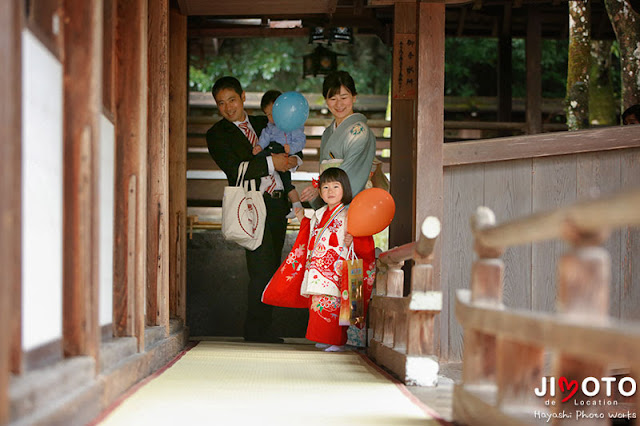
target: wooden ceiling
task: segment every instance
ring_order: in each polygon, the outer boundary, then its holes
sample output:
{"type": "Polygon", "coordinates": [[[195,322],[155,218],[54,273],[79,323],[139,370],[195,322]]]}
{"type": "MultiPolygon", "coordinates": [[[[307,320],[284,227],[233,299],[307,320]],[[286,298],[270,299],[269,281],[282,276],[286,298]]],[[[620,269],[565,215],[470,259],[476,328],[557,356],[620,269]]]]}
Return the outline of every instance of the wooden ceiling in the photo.
{"type": "MultiPolygon", "coordinates": [[[[303,36],[307,36],[310,28],[317,26],[331,27],[340,26],[349,26],[354,28],[357,34],[377,34],[386,44],[391,42],[394,0],[182,0],[178,0],[182,13],[189,15],[189,36],[191,40],[232,37],[303,36]],[[271,28],[274,20],[300,20],[303,28],[271,28]]],[[[444,0],[446,4],[446,36],[475,37],[497,37],[502,33],[510,33],[512,37],[517,38],[526,36],[527,11],[532,7],[539,8],[542,19],[542,37],[547,38],[565,39],[568,35],[568,15],[567,0],[444,0]]],[[[616,39],[602,0],[590,0],[592,11],[592,38],[597,39],[616,39]]]]}

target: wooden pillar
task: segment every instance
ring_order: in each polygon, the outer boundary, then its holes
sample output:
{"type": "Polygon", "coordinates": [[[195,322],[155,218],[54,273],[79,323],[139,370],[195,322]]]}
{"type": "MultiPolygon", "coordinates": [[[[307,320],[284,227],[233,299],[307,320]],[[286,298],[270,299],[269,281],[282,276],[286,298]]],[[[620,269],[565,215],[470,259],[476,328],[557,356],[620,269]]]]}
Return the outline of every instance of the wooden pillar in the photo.
{"type": "Polygon", "coordinates": [[[170,12],[169,81],[169,212],[169,284],[170,313],[172,317],[176,317],[186,321],[186,182],[186,155],[187,151],[186,138],[187,90],[187,17],[180,14],[178,9],[172,7],[170,12]]]}
{"type": "Polygon", "coordinates": [[[0,61],[3,65],[3,71],[0,75],[0,90],[5,98],[0,104],[0,126],[3,130],[3,140],[0,144],[0,215],[0,270],[3,274],[0,278],[0,323],[4,325],[0,331],[0,424],[8,424],[10,416],[9,397],[8,393],[10,372],[19,373],[21,369],[21,206],[21,107],[22,103],[21,60],[22,1],[16,0],[9,0],[0,2],[0,61]]]}
{"type": "Polygon", "coordinates": [[[168,0],[151,0],[147,3],[149,8],[148,69],[149,96],[148,131],[148,213],[147,286],[147,325],[162,325],[169,332],[169,285],[168,276],[169,262],[168,186],[169,112],[169,73],[168,62],[169,49],[168,29],[169,11],[168,0]]]}
{"type": "Polygon", "coordinates": [[[100,136],[99,119],[102,108],[102,23],[103,12],[101,0],[88,0],[81,2],[65,0],[64,5],[63,106],[64,186],[63,234],[63,352],[66,357],[82,355],[93,356],[97,361],[99,349],[98,311],[99,270],[99,140],[100,136]]]}
{"type": "MultiPolygon", "coordinates": [[[[418,94],[416,128],[417,140],[415,152],[414,169],[418,171],[413,180],[415,212],[413,219],[413,228],[411,241],[420,237],[419,227],[429,215],[441,219],[444,213],[443,198],[443,154],[444,132],[444,89],[445,7],[444,3],[419,3],[418,74],[418,94]]],[[[440,289],[440,270],[441,244],[436,242],[431,263],[433,267],[432,285],[434,290],[440,289]]]]}
{"type": "MultiPolygon", "coordinates": [[[[444,213],[443,190],[444,96],[445,26],[445,5],[441,3],[419,3],[418,26],[418,94],[416,128],[417,140],[415,152],[414,169],[418,171],[413,180],[415,212],[412,217],[413,223],[412,237],[420,238],[420,225],[430,215],[442,220],[444,213]]],[[[440,290],[441,262],[441,242],[437,240],[431,262],[433,267],[432,278],[432,290],[440,290]]],[[[438,317],[433,329],[436,334],[435,341],[440,342],[441,329],[438,317]]]]}
{"type": "Polygon", "coordinates": [[[507,3],[504,7],[504,13],[502,21],[502,27],[498,42],[498,71],[497,75],[498,107],[497,121],[502,122],[512,122],[512,84],[513,80],[512,65],[512,40],[511,31],[512,5],[507,3]]]}
{"type": "Polygon", "coordinates": [[[540,9],[535,5],[530,5],[528,11],[527,17],[526,56],[527,93],[526,98],[526,126],[528,134],[536,134],[542,132],[542,120],[541,116],[542,104],[541,62],[541,50],[542,46],[540,9]]]}
{"type": "Polygon", "coordinates": [[[389,228],[389,247],[399,246],[413,241],[413,235],[414,203],[412,190],[414,182],[414,167],[407,167],[414,164],[413,153],[415,145],[415,137],[417,82],[417,59],[416,16],[417,6],[415,2],[396,2],[394,8],[394,36],[391,94],[391,129],[390,192],[394,199],[396,207],[395,217],[389,228]]]}
{"type": "Polygon", "coordinates": [[[144,320],[146,269],[146,249],[147,129],[147,0],[117,1],[116,48],[116,82],[115,86],[116,124],[115,128],[116,154],[114,274],[114,336],[136,336],[138,340],[138,351],[144,350],[144,320]]]}

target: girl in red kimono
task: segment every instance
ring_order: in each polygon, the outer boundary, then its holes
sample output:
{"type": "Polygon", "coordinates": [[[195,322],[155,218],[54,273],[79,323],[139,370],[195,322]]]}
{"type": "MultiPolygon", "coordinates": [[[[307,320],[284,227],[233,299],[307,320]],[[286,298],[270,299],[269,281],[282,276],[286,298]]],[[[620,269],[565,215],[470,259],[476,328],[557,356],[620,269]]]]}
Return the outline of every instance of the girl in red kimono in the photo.
{"type": "Polygon", "coordinates": [[[309,309],[309,320],[306,335],[307,339],[317,342],[316,346],[330,352],[343,351],[347,340],[347,328],[350,336],[349,344],[356,346],[366,346],[363,337],[365,324],[346,326],[339,326],[340,302],[340,290],[343,273],[343,262],[346,258],[349,246],[353,243],[355,255],[363,260],[363,294],[365,315],[371,294],[375,270],[375,249],[372,236],[354,237],[347,233],[347,204],[351,202],[352,194],[348,176],[342,169],[334,167],[326,169],[319,177],[318,186],[321,198],[325,201],[326,205],[316,211],[310,219],[304,216],[303,210],[299,209],[296,213],[301,224],[300,231],[293,248],[265,289],[262,299],[264,303],[286,307],[304,307],[309,309]]]}
{"type": "MultiPolygon", "coordinates": [[[[304,217],[302,212],[298,211],[300,221],[310,221],[310,233],[307,248],[307,257],[304,277],[299,294],[310,297],[309,320],[306,335],[307,339],[317,342],[316,346],[330,352],[344,350],[344,346],[347,341],[347,326],[339,326],[340,300],[340,289],[343,271],[343,261],[347,255],[348,248],[353,242],[356,255],[362,255],[364,250],[370,259],[374,257],[374,249],[371,237],[365,237],[366,242],[371,239],[370,244],[361,244],[364,238],[355,238],[347,233],[347,205],[352,199],[350,183],[347,174],[339,168],[329,168],[320,175],[318,186],[321,198],[327,205],[314,212],[312,219],[304,217]]],[[[365,299],[371,296],[371,285],[364,293],[365,299]]]]}

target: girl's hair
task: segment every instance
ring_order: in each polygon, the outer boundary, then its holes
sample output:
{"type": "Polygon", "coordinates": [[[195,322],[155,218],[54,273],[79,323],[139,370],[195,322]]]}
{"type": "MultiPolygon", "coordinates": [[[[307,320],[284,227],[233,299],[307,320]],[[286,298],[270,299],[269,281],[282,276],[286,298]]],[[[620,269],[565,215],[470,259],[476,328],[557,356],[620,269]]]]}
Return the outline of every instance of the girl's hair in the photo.
{"type": "Polygon", "coordinates": [[[343,86],[350,92],[352,96],[356,96],[357,94],[355,83],[353,79],[348,72],[344,71],[335,71],[328,74],[324,79],[322,93],[324,98],[326,99],[331,97],[338,93],[339,93],[341,87],[343,86]]]}
{"type": "Polygon", "coordinates": [[[318,187],[320,189],[324,183],[333,182],[337,182],[341,184],[343,190],[343,194],[341,202],[346,205],[352,201],[352,190],[347,173],[343,170],[336,167],[332,167],[327,169],[319,176],[319,180],[318,187]]]}

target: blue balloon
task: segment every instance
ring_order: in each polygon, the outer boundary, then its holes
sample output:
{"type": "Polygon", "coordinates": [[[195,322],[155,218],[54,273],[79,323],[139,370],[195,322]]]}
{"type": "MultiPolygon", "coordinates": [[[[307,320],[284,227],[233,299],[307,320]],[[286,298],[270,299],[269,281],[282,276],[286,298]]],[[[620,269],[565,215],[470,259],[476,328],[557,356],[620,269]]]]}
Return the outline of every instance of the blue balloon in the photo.
{"type": "Polygon", "coordinates": [[[272,113],[276,127],[285,132],[290,132],[303,126],[307,119],[309,114],[309,106],[307,101],[303,95],[294,91],[282,93],[273,104],[272,113]]]}

